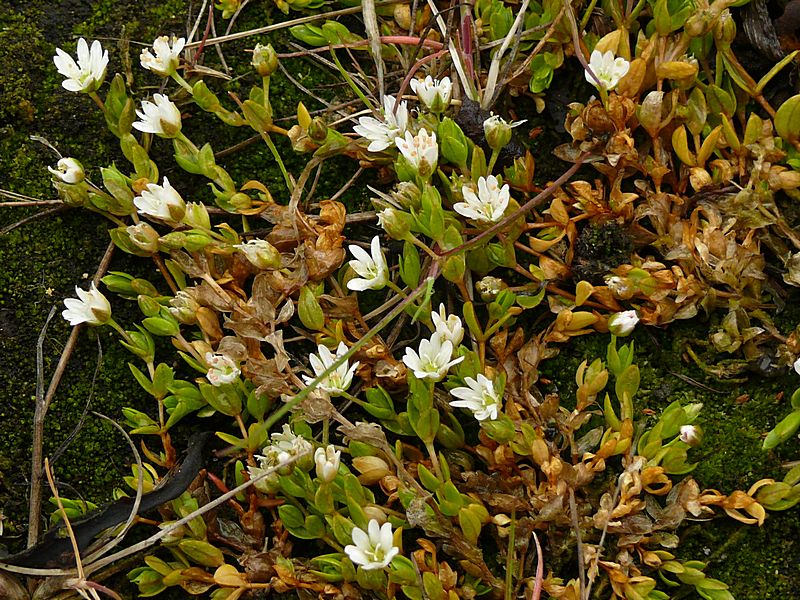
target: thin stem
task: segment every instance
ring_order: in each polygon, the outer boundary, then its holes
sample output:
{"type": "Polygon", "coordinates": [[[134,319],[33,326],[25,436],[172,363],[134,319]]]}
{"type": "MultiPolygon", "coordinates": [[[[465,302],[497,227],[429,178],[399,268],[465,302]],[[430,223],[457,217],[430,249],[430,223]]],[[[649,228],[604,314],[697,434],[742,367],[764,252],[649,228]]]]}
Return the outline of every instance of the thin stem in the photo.
{"type": "Polygon", "coordinates": [[[171,76],[175,82],[176,81],[182,87],[191,95],[193,95],[193,88],[189,83],[185,81],[181,75],[176,72],[174,72],[171,76]]]}

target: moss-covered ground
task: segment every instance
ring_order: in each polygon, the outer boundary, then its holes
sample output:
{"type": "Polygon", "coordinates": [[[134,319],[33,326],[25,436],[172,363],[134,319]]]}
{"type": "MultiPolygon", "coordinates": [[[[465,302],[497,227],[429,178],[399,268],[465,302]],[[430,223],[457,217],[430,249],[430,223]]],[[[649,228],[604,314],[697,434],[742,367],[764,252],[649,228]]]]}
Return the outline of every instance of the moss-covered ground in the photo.
{"type": "MultiPolygon", "coordinates": [[[[99,167],[121,158],[115,139],[105,130],[101,115],[87,98],[64,91],[51,60],[56,46],[72,51],[77,35],[103,39],[112,57],[109,73],[122,69],[118,39],[149,42],[158,34],[185,32],[189,1],[100,0],[95,2],[31,0],[0,5],[0,187],[40,199],[54,198],[45,167],[57,160],[50,150],[29,136],[42,135],[65,155],[79,157],[91,178],[99,180],[99,167]]],[[[0,506],[7,521],[1,544],[16,550],[25,535],[37,340],[52,306],[60,313],[62,300],[93,275],[108,243],[107,223],[85,211],[63,211],[19,227],[0,239],[0,506]]],[[[673,400],[705,403],[699,422],[706,433],[694,475],[703,486],[726,492],[747,488],[761,477],[782,477],[781,463],[797,457],[800,447],[796,439],[767,454],[760,450],[761,438],[787,410],[788,402],[779,392],[791,392],[797,380],[787,375],[770,379],[754,372],[743,385],[716,381],[685,360],[684,345],[706,336],[708,324],[698,323],[637,333],[638,361],[643,373],[640,407],[658,410],[673,400]]],[[[800,513],[771,514],[761,529],[724,518],[683,528],[679,556],[710,561],[708,575],[730,583],[737,599],[796,598],[800,587],[800,513]]],[[[51,456],[76,427],[86,406],[118,419],[122,405],[150,410],[125,367],[128,357],[106,330],[85,330],[48,414],[45,451],[51,456]]],[[[75,439],[54,465],[65,496],[104,502],[128,471],[129,458],[124,440],[109,426],[89,414],[75,439]]],[[[582,359],[604,356],[606,339],[594,335],[566,346],[559,357],[543,365],[542,370],[567,397],[573,389],[575,369],[582,359]]],[[[256,144],[221,161],[238,183],[257,177],[280,195],[281,176],[264,145],[256,144]]],[[[217,152],[250,137],[253,131],[224,129],[200,116],[185,126],[196,142],[210,141],[217,152]]],[[[42,340],[44,378],[47,383],[70,331],[57,313],[42,340]]],[[[245,50],[265,37],[227,44],[223,50],[235,76],[245,75],[227,89],[246,90],[252,82],[245,50]]],[[[240,30],[264,25],[281,15],[264,0],[249,4],[236,26],[240,30]]],[[[301,95],[291,83],[278,77],[272,92],[278,117],[291,115],[301,95]]],[[[353,173],[353,164],[339,163],[321,177],[317,198],[333,192],[353,173]]],[[[312,63],[298,61],[286,66],[309,87],[332,82],[312,63]]],[[[157,280],[152,266],[117,253],[110,267],[157,280]]],[[[32,214],[38,209],[0,208],[0,229],[32,214]]],[[[299,173],[305,161],[280,144],[291,172],[299,173]]],[[[136,89],[143,91],[160,83],[136,68],[136,89]]],[[[113,306],[123,323],[135,308],[116,301],[113,306]]],[[[343,198],[352,205],[363,203],[364,193],[356,189],[343,198]]],[[[800,311],[780,317],[790,329],[800,318],[800,311]]],[[[196,195],[210,201],[209,191],[198,185],[196,195]]],[[[136,64],[139,48],[132,43],[129,56],[136,64]]],[[[218,62],[212,49],[207,49],[211,66],[218,62]]]]}

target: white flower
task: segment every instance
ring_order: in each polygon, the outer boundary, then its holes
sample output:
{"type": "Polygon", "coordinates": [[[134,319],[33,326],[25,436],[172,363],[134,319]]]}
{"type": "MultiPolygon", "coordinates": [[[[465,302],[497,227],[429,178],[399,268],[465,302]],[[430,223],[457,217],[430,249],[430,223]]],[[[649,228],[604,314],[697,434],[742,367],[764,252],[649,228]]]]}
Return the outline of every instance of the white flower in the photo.
{"type": "Polygon", "coordinates": [[[170,305],[168,308],[170,314],[180,322],[186,324],[193,324],[197,322],[196,315],[197,311],[200,307],[199,303],[195,300],[194,296],[185,290],[179,290],[174,297],[169,300],[170,305]]]}
{"type": "Polygon", "coordinates": [[[360,117],[358,125],[353,128],[355,132],[370,141],[367,151],[374,152],[382,151],[393,145],[395,137],[405,132],[408,126],[408,110],[406,101],[401,101],[395,112],[395,98],[390,95],[384,95],[383,102],[383,121],[369,116],[360,117]]]}
{"type": "Polygon", "coordinates": [[[56,48],[56,54],[53,59],[59,73],[67,78],[62,82],[62,86],[66,89],[73,92],[92,92],[98,90],[104,79],[109,59],[107,50],[104,51],[99,41],[95,40],[89,48],[85,39],[80,37],[77,44],[78,60],[77,64],[71,56],[59,48],[56,48]]]}
{"type": "Polygon", "coordinates": [[[153,49],[155,52],[155,57],[148,48],[141,51],[140,58],[141,66],[163,77],[167,77],[175,73],[180,61],[180,55],[186,43],[184,38],[176,39],[172,37],[172,45],[170,48],[170,39],[166,36],[160,36],[153,42],[153,49]]]}
{"type": "Polygon", "coordinates": [[[465,202],[458,202],[453,207],[456,212],[470,219],[484,223],[495,223],[501,219],[510,201],[510,192],[508,184],[504,184],[500,189],[498,179],[492,175],[486,177],[481,176],[478,181],[478,194],[476,195],[472,188],[466,185],[462,186],[462,192],[465,202]]]}
{"type": "Polygon", "coordinates": [[[377,520],[371,518],[366,532],[356,526],[352,531],[352,540],[354,545],[347,545],[344,550],[347,555],[354,564],[361,565],[364,570],[373,570],[385,568],[399,552],[399,548],[394,545],[392,527],[389,521],[380,526],[377,520]]]}
{"type": "Polygon", "coordinates": [[[205,355],[205,360],[209,367],[206,377],[211,384],[216,387],[236,381],[241,372],[236,363],[229,357],[223,354],[215,354],[208,351],[205,355]]]}
{"type": "Polygon", "coordinates": [[[395,143],[398,148],[410,166],[424,177],[428,176],[435,170],[438,159],[438,147],[435,132],[429,134],[423,127],[415,137],[406,130],[404,138],[400,137],[395,137],[395,143]]]}
{"type": "Polygon", "coordinates": [[[630,67],[630,63],[625,59],[621,57],[615,57],[614,53],[610,50],[602,53],[598,50],[594,50],[590,57],[589,66],[599,80],[600,84],[596,82],[588,70],[585,71],[585,77],[587,81],[596,87],[604,89],[608,91],[612,90],[623,76],[627,73],[630,67]]]}
{"type": "Polygon", "coordinates": [[[88,292],[76,287],[75,289],[79,299],[70,298],[63,300],[66,308],[61,315],[73,326],[83,323],[87,323],[91,325],[100,325],[108,321],[111,315],[111,309],[110,304],[103,294],[97,289],[94,283],[92,283],[88,292]]]}
{"type": "Polygon", "coordinates": [[[444,303],[441,303],[438,312],[432,312],[431,316],[435,329],[435,333],[440,335],[443,339],[451,342],[453,348],[458,347],[464,336],[464,332],[461,320],[456,314],[446,315],[444,303]]]}
{"type": "Polygon", "coordinates": [[[450,401],[450,405],[454,407],[466,408],[473,412],[476,419],[480,421],[497,419],[501,401],[496,389],[492,380],[479,373],[476,380],[470,377],[464,379],[468,387],[456,387],[449,392],[460,400],[450,401]]]}
{"type": "Polygon", "coordinates": [[[611,333],[619,337],[624,337],[632,333],[639,319],[635,310],[629,310],[612,315],[608,320],[608,328],[611,333]]]}
{"type": "Polygon", "coordinates": [[[140,196],[134,198],[134,204],[140,214],[149,216],[165,220],[173,220],[178,221],[182,218],[185,211],[185,203],[180,195],[169,182],[165,175],[162,186],[152,183],[147,184],[145,190],[142,191],[140,196]]]}
{"type": "MultiPolygon", "coordinates": [[[[347,391],[352,382],[353,374],[360,364],[358,360],[348,367],[348,361],[345,361],[319,383],[318,388],[323,390],[332,396],[337,396],[347,391]]],[[[314,377],[302,376],[308,385],[326,370],[340,357],[347,353],[348,349],[344,342],[340,342],[335,356],[325,345],[318,345],[318,354],[310,353],[309,360],[315,375],[314,377]]]]}
{"type": "Polygon", "coordinates": [[[484,135],[490,148],[496,150],[500,150],[509,143],[512,137],[512,129],[526,122],[526,120],[515,121],[510,123],[498,115],[492,115],[483,122],[484,135]]]}
{"type": "Polygon", "coordinates": [[[375,236],[371,242],[371,257],[365,250],[358,246],[350,245],[349,249],[355,259],[348,262],[351,269],[361,277],[352,279],[347,282],[347,288],[356,291],[363,291],[367,289],[379,290],[387,284],[389,276],[387,263],[381,248],[379,236],[375,236]]]}
{"type": "Polygon", "coordinates": [[[410,348],[406,348],[405,355],[402,359],[407,368],[411,370],[418,379],[430,379],[434,381],[439,381],[444,378],[450,368],[464,360],[463,356],[451,360],[454,345],[448,340],[444,340],[440,334],[434,333],[430,339],[421,339],[418,353],[410,348]]]}
{"type": "Polygon", "coordinates": [[[679,436],[681,441],[691,446],[699,446],[701,439],[701,433],[699,428],[692,425],[684,425],[680,427],[680,434],[679,436]]]}
{"type": "Polygon", "coordinates": [[[141,109],[135,112],[141,121],[136,121],[132,124],[134,128],[140,131],[170,138],[177,136],[181,128],[181,114],[179,108],[165,95],[155,93],[153,97],[155,102],[143,101],[141,109]]]}
{"type": "Polygon", "coordinates": [[[411,79],[410,86],[417,95],[419,100],[431,111],[435,113],[441,113],[449,106],[452,90],[452,83],[448,76],[440,80],[435,80],[429,75],[423,80],[411,79]]]}
{"type": "Polygon", "coordinates": [[[76,184],[82,182],[85,177],[84,170],[80,162],[73,158],[61,158],[57,163],[56,170],[48,166],[48,171],[64,183],[69,184],[76,184]]]}
{"type": "Polygon", "coordinates": [[[794,369],[799,376],[800,374],[800,358],[798,358],[798,359],[794,361],[793,366],[794,369]]]}
{"type": "Polygon", "coordinates": [[[338,473],[341,451],[337,451],[334,446],[329,444],[326,448],[317,448],[314,455],[317,477],[322,481],[328,483],[334,480],[338,473]]]}
{"type": "Polygon", "coordinates": [[[260,269],[275,269],[280,267],[281,263],[280,254],[277,249],[265,240],[259,239],[251,239],[247,243],[234,245],[233,247],[241,251],[246,257],[250,263],[260,269]]]}

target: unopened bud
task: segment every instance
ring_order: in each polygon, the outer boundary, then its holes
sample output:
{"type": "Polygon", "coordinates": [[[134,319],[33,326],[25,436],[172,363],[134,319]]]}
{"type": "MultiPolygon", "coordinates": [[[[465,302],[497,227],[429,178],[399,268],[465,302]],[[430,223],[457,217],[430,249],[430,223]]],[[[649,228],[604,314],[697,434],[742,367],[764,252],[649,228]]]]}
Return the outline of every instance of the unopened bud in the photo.
{"type": "Polygon", "coordinates": [[[184,217],[183,218],[183,223],[192,228],[206,229],[210,229],[210,219],[208,211],[205,205],[201,203],[195,203],[191,202],[186,204],[184,217]]]}
{"type": "Polygon", "coordinates": [[[231,196],[229,202],[238,210],[249,210],[252,206],[252,199],[246,194],[242,192],[237,192],[231,196]]]}
{"type": "Polygon", "coordinates": [[[680,440],[685,443],[693,447],[699,446],[702,440],[702,432],[699,427],[692,425],[685,425],[680,427],[680,440]]]}
{"type": "Polygon", "coordinates": [[[483,124],[484,132],[487,143],[492,150],[498,151],[507,145],[511,141],[512,135],[512,126],[498,115],[494,115],[485,120],[483,124]]]}
{"type": "Polygon", "coordinates": [[[171,232],[159,238],[159,242],[166,250],[174,250],[181,249],[186,242],[186,235],[181,232],[171,232]]]}
{"type": "Polygon", "coordinates": [[[270,43],[265,46],[261,44],[257,44],[254,49],[253,54],[252,65],[261,77],[268,77],[274,73],[278,67],[278,55],[270,43]]]}
{"type": "Polygon", "coordinates": [[[420,201],[421,193],[420,189],[415,183],[408,181],[404,182],[400,182],[392,196],[403,208],[410,209],[419,209],[421,205],[420,201]]]}
{"type": "Polygon", "coordinates": [[[392,208],[386,208],[377,214],[379,224],[392,239],[399,240],[405,240],[409,235],[411,225],[413,221],[413,217],[409,214],[392,208]]]}
{"type": "Polygon", "coordinates": [[[266,240],[254,239],[242,244],[232,246],[244,253],[248,261],[256,267],[260,269],[278,269],[281,265],[281,257],[279,251],[266,240]]]}
{"type": "Polygon", "coordinates": [[[308,128],[308,136],[314,141],[318,143],[323,143],[327,137],[328,129],[327,125],[322,117],[314,117],[308,128]]]}
{"type": "Polygon", "coordinates": [[[610,332],[618,337],[624,337],[631,334],[639,320],[635,310],[629,310],[612,315],[608,320],[608,327],[610,332]]]}
{"type": "Polygon", "coordinates": [[[378,482],[390,473],[388,465],[384,460],[376,456],[364,456],[353,458],[352,465],[360,474],[358,478],[361,483],[365,485],[370,485],[378,482]]]}

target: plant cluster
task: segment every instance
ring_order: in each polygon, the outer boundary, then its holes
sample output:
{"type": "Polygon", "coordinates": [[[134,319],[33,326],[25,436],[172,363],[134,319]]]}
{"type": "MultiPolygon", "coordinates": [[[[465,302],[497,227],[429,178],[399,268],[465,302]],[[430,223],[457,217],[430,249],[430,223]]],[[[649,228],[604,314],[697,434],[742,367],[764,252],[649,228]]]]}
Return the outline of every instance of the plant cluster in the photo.
{"type": "MultiPolygon", "coordinates": [[[[113,328],[134,358],[129,370],[153,405],[124,408],[123,421],[144,452],[116,497],[147,494],[180,462],[173,432],[185,424],[213,423],[224,464],[160,509],[153,548],[127,576],[144,598],[175,588],[217,600],[235,600],[259,590],[303,591],[320,597],[442,599],[488,597],[668,599],[677,590],[711,600],[733,598],[725,584],[705,574],[705,562],[676,558],[681,524],[724,514],[745,524],[762,525],[768,510],[786,510],[800,502],[800,465],[779,482],[762,478],[745,491],[704,489],[692,478],[692,449],[700,444],[699,405],[673,402],[649,420],[635,405],[640,384],[633,343],[618,344],[636,329],[722,311],[724,316],[709,337],[712,349],[736,359],[708,366],[693,348],[686,350],[707,369],[733,376],[764,354],[800,373],[798,333],[781,334],[768,311],[783,296],[767,266],[777,261],[784,284],[800,286],[800,242],[779,207],[800,188],[800,94],[773,108],[764,92],[779,73],[794,67],[795,51],[756,81],[735,58],[733,0],[602,1],[610,32],[585,34],[597,4],[524,1],[516,10],[499,0],[484,0],[446,13],[433,4],[364,5],[364,36],[335,21],[296,24],[290,32],[330,60],[365,109],[337,122],[300,107],[289,131],[275,125],[269,86],[281,58],[271,46],[255,46],[252,63],[257,79],[245,100],[224,101],[184,59],[192,44],[165,36],[141,53],[140,66],[163,80],[162,92],[138,101],[122,74],[105,86],[108,55],[97,42],[78,41],[78,62],[60,49],[54,60],[67,90],[85,94],[97,104],[129,164],[100,168],[101,184],[92,182],[76,158],[62,158],[50,173],[63,202],[107,216],[112,240],[124,252],[153,260],[164,279],[157,283],[117,271],[101,278],[107,290],[138,305],[141,321],[125,327],[113,317],[112,305],[94,284],[65,302],[68,323],[113,328]],[[598,97],[568,104],[565,140],[554,152],[571,166],[553,183],[536,182],[534,157],[518,139],[525,122],[496,114],[506,97],[526,96],[533,107],[545,108],[549,89],[576,64],[598,97]],[[381,235],[345,245],[346,206],[334,198],[309,203],[307,186],[316,168],[334,155],[350,157],[390,182],[371,189],[381,235]],[[184,116],[194,110],[212,113],[226,126],[250,128],[263,139],[284,176],[285,190],[271,190],[258,179],[235,182],[184,116]],[[538,367],[573,336],[609,335],[606,356],[586,358],[575,373],[576,395],[541,392],[538,367]],[[177,167],[207,183],[209,202],[173,185],[152,158],[154,145],[171,145],[177,167]],[[302,174],[289,173],[274,142],[279,135],[310,157],[302,174]],[[380,92],[374,99],[361,60],[346,70],[339,57],[347,51],[370,53],[380,92]],[[387,66],[400,67],[403,80],[391,95],[387,66]]],[[[82,566],[64,585],[88,597],[99,590],[90,574],[128,554],[123,550],[82,566]]],[[[793,437],[800,423],[800,392],[792,394],[792,412],[765,438],[765,450],[793,437]]],[[[62,516],[74,518],[81,504],[57,498],[62,516]]],[[[225,0],[217,6],[229,18],[245,4],[225,0]]],[[[278,3],[280,10],[317,8],[319,2],[278,3]]]]}

